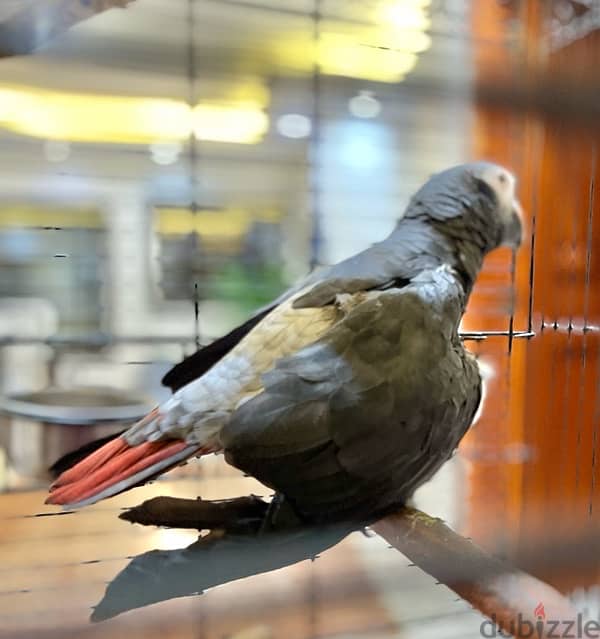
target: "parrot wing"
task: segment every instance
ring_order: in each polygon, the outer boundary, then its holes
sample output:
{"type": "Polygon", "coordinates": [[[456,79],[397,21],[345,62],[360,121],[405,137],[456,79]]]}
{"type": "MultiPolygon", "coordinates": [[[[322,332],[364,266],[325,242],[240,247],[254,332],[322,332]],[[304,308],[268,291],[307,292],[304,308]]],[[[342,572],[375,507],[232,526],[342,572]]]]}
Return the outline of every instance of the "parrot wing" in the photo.
{"type": "Polygon", "coordinates": [[[300,513],[321,520],[366,516],[405,499],[451,455],[474,416],[480,397],[480,380],[477,366],[454,336],[464,301],[455,297],[440,304],[436,282],[372,293],[318,341],[281,360],[263,378],[263,391],[239,407],[220,434],[227,461],[284,494],[300,513]]]}
{"type": "Polygon", "coordinates": [[[228,333],[205,346],[186,358],[167,372],[162,380],[162,384],[175,392],[187,384],[205,373],[235,346],[263,319],[272,311],[275,305],[271,305],[254,315],[245,322],[228,333]]]}

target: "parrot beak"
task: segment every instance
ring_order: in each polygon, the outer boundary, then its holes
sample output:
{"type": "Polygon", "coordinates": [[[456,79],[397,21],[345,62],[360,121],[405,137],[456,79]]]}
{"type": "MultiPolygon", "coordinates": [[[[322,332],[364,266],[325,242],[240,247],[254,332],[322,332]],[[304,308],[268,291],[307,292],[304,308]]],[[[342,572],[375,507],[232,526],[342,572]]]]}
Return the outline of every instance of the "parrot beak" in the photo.
{"type": "Polygon", "coordinates": [[[517,250],[522,243],[523,235],[522,210],[520,203],[515,199],[513,202],[510,215],[505,225],[503,244],[517,250]]]}

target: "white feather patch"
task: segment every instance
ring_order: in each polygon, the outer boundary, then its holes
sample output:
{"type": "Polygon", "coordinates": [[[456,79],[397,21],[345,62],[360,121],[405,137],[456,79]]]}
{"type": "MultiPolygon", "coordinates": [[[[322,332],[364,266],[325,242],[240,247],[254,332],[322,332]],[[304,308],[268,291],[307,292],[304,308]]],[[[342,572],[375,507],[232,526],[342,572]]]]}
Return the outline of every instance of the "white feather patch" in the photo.
{"type": "Polygon", "coordinates": [[[482,381],[482,390],[481,399],[475,415],[471,424],[472,427],[478,422],[483,412],[487,393],[487,386],[490,380],[492,380],[496,375],[496,371],[491,361],[486,360],[485,358],[480,357],[476,359],[482,381]]]}
{"type": "Polygon", "coordinates": [[[294,299],[306,291],[300,291],[269,314],[227,354],[203,375],[180,389],[159,408],[159,416],[149,423],[135,425],[123,435],[131,445],[162,438],[166,436],[180,438],[190,442],[214,445],[218,443],[218,433],[236,408],[261,390],[261,376],[273,367],[278,359],[290,355],[317,340],[354,305],[348,299],[341,309],[339,305],[316,308],[293,309],[292,304],[294,299]]]}

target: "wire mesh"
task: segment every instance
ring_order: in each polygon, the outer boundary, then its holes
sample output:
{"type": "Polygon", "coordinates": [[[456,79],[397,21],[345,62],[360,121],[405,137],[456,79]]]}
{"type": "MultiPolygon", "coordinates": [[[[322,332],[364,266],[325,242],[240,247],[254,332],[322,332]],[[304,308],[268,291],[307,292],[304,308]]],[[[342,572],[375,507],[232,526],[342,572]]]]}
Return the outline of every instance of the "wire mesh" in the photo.
{"type": "MultiPolygon", "coordinates": [[[[2,59],[1,97],[50,103],[58,93],[72,100],[129,97],[170,123],[201,105],[215,119],[177,139],[150,139],[132,118],[129,129],[96,130],[92,111],[60,132],[0,115],[0,259],[3,267],[0,282],[0,381],[4,393],[55,385],[95,384],[140,389],[162,399],[159,378],[171,364],[229,329],[311,267],[340,259],[385,236],[415,188],[432,172],[474,157],[486,157],[514,168],[527,217],[527,240],[519,252],[490,255],[471,301],[462,334],[470,349],[490,368],[484,414],[461,447],[449,487],[437,484],[457,527],[490,550],[524,565],[533,539],[571,557],[571,566],[546,557],[530,570],[565,592],[595,592],[599,569],[588,533],[598,528],[598,426],[600,422],[600,313],[597,190],[599,4],[594,2],[432,2],[426,12],[431,48],[415,52],[413,69],[383,78],[389,56],[404,56],[407,29],[388,36],[381,26],[380,2],[201,0],[134,0],[127,9],[108,11],[66,32],[30,57],[2,59]],[[223,116],[228,107],[256,127],[241,131],[223,116]],[[351,38],[353,44],[340,59],[326,56],[351,38]],[[185,106],[177,112],[161,102],[141,103],[151,96],[185,106]],[[269,118],[268,131],[260,131],[261,113],[269,118]]],[[[18,522],[67,521],[56,540],[85,544],[73,530],[97,546],[118,506],[56,517],[28,501],[27,510],[1,512],[0,547],[7,562],[17,533],[21,550],[36,537],[18,522]],[[85,518],[104,522],[96,528],[81,523],[85,518]]],[[[334,636],[342,630],[322,620],[328,596],[318,562],[304,573],[303,632],[311,636],[334,636]]],[[[116,535],[110,548],[75,561],[54,559],[51,570],[100,563],[103,575],[89,578],[94,590],[110,577],[103,564],[125,560],[125,546],[137,554],[154,542],[153,532],[132,540],[116,535]]],[[[205,484],[188,484],[188,477],[237,482],[236,473],[215,459],[182,469],[174,492],[199,493],[205,484]]],[[[17,595],[35,596],[36,586],[24,587],[26,567],[9,564],[13,570],[0,594],[16,605],[11,624],[25,615],[17,595]]],[[[355,626],[384,637],[398,630],[398,620],[379,602],[369,614],[380,621],[355,626]]],[[[206,622],[219,608],[215,598],[187,616],[211,637],[228,625],[206,622]]],[[[406,622],[406,636],[418,636],[417,623],[462,614],[451,607],[437,615],[433,604],[406,622]]],[[[373,568],[370,578],[337,572],[338,580],[359,578],[363,596],[380,576],[373,568]]],[[[438,636],[468,636],[448,621],[438,636]]],[[[0,18],[15,28],[19,2],[0,18]]],[[[408,576],[401,586],[387,583],[383,590],[405,596],[408,576]]],[[[54,619],[61,607],[54,601],[41,612],[54,619]]],[[[41,589],[61,591],[65,585],[50,582],[41,589]]],[[[33,560],[26,570],[43,570],[33,560]]]]}

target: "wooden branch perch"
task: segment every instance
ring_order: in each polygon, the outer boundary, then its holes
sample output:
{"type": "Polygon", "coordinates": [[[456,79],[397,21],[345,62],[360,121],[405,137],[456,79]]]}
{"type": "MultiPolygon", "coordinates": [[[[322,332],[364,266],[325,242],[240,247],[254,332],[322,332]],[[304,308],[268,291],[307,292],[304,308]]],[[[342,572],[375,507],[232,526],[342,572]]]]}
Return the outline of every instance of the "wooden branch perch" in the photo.
{"type": "Polygon", "coordinates": [[[568,600],[549,585],[491,556],[473,543],[457,534],[440,520],[414,509],[406,508],[401,511],[376,523],[371,528],[428,574],[447,586],[504,630],[518,638],[536,636],[543,638],[553,636],[553,627],[539,618],[535,611],[540,602],[548,613],[548,618],[562,623],[577,620],[577,613],[568,600]]]}
{"type": "MultiPolygon", "coordinates": [[[[531,637],[534,631],[539,638],[551,637],[553,628],[550,623],[543,623],[535,612],[539,604],[543,604],[549,619],[567,622],[577,620],[577,613],[568,601],[558,591],[541,581],[490,555],[470,541],[457,534],[441,521],[415,509],[406,508],[377,522],[370,527],[419,567],[441,583],[447,586],[505,631],[516,637],[531,637]]],[[[259,530],[261,521],[267,510],[267,504],[256,496],[214,502],[163,497],[150,500],[121,514],[121,518],[136,523],[205,529],[220,529],[226,535],[259,530]]],[[[277,538],[277,532],[259,536],[249,535],[249,543],[260,544],[269,558],[266,562],[258,561],[250,567],[246,566],[244,576],[275,569],[273,556],[268,554],[272,545],[282,546],[284,537],[277,538]]],[[[290,553],[285,551],[286,565],[290,563],[290,553]]],[[[296,562],[305,557],[300,553],[294,557],[296,562]]],[[[306,535],[319,529],[306,528],[306,535]]],[[[339,534],[340,539],[346,535],[348,531],[339,534]]],[[[297,536],[292,536],[294,543],[298,543],[297,536]]],[[[134,590],[130,583],[126,590],[134,590]]],[[[310,553],[316,549],[310,545],[310,553]]]]}
{"type": "Polygon", "coordinates": [[[34,50],[78,23],[92,16],[112,8],[125,8],[132,0],[36,0],[31,2],[5,22],[0,25],[0,58],[31,53],[34,50]]]}
{"type": "Polygon", "coordinates": [[[184,499],[168,497],[158,497],[148,500],[137,506],[123,512],[119,518],[132,523],[138,523],[144,525],[155,525],[179,528],[194,528],[200,530],[213,530],[218,529],[231,533],[256,532],[259,528],[268,507],[267,503],[255,496],[251,496],[225,500],[209,501],[199,499],[184,499]]]}

